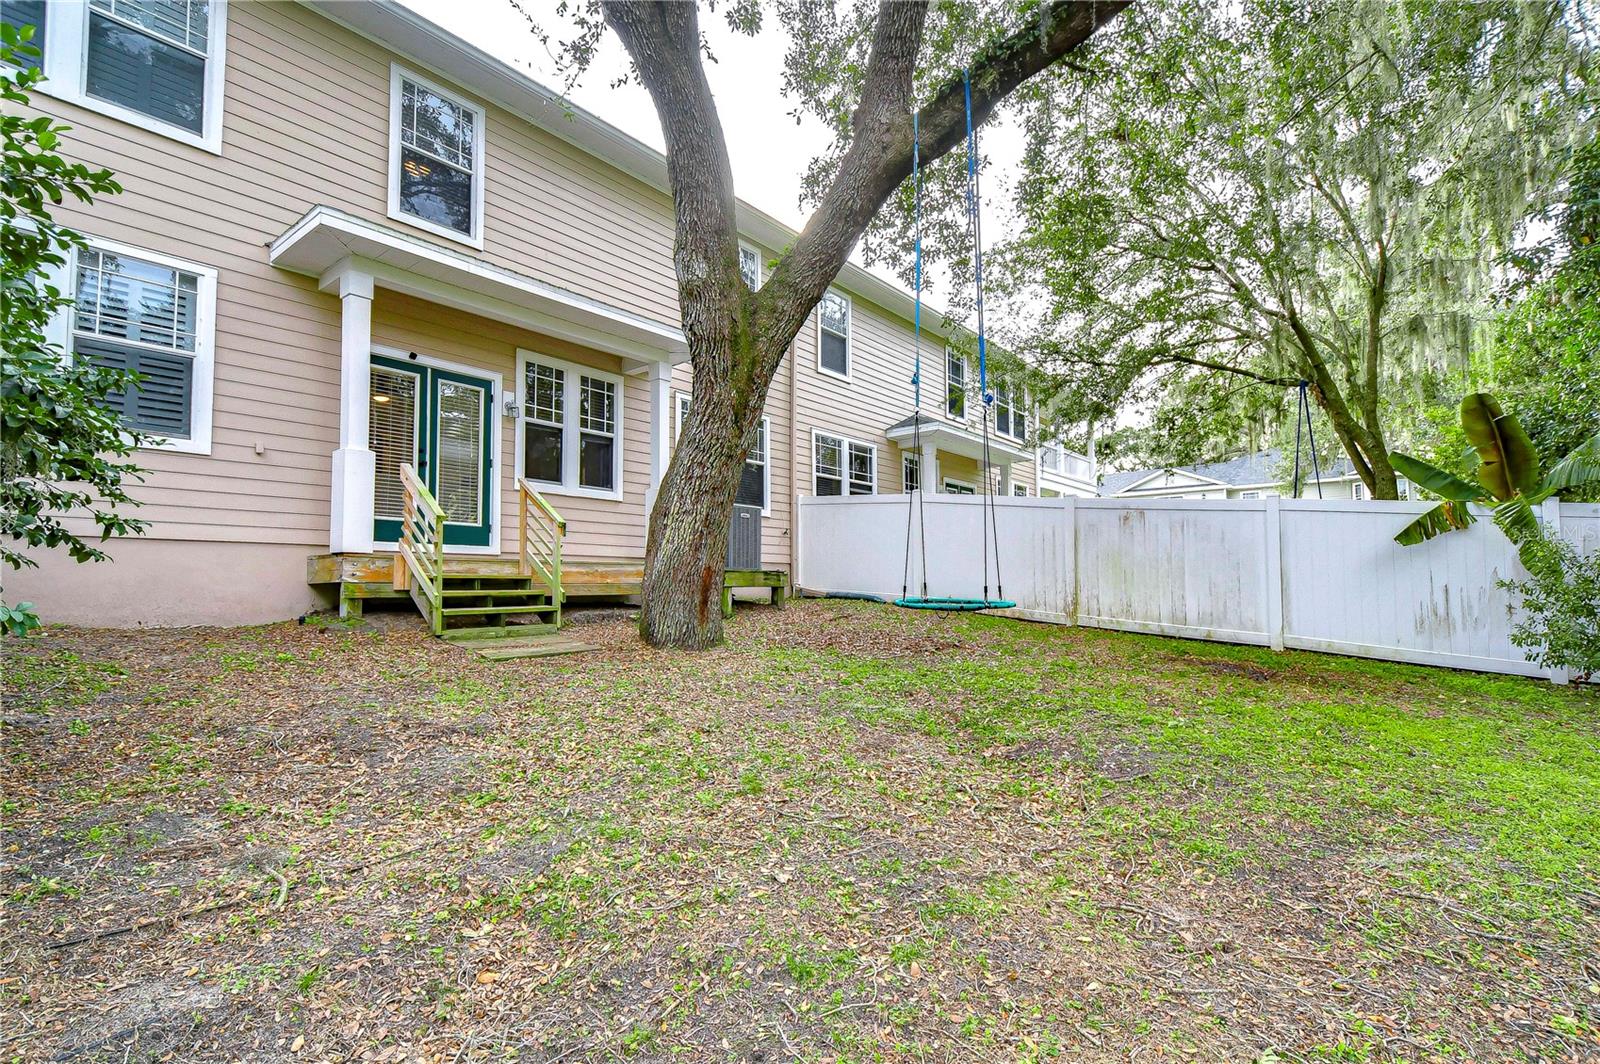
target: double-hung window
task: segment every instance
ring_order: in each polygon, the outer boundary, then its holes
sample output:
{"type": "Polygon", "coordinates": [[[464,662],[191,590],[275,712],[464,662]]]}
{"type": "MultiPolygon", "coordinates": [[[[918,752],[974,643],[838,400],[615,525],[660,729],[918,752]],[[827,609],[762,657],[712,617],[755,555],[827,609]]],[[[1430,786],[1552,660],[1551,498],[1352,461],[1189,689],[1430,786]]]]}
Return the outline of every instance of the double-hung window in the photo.
{"type": "Polygon", "coordinates": [[[952,348],[946,348],[946,411],[949,416],[960,419],[965,417],[966,409],[966,360],[964,356],[952,348]]]}
{"type": "Polygon", "coordinates": [[[9,23],[25,22],[35,26],[32,44],[43,52],[42,59],[28,57],[27,65],[43,65],[47,75],[39,91],[219,154],[221,150],[223,71],[226,30],[226,0],[89,0],[82,4],[48,3],[37,0],[6,0],[0,18],[9,23]]]}
{"type": "MultiPolygon", "coordinates": [[[[735,502],[740,505],[760,506],[764,514],[770,514],[770,465],[768,455],[770,426],[768,417],[763,416],[757,424],[755,436],[741,471],[735,502]]],[[[675,445],[681,434],[690,410],[691,395],[679,391],[676,395],[676,416],[673,436],[675,445]]]]}
{"type": "Polygon", "coordinates": [[[75,253],[68,343],[73,357],[137,374],[136,381],[110,397],[111,405],[125,425],[154,437],[157,445],[193,453],[210,453],[213,342],[216,271],[145,252],[136,252],[113,245],[96,243],[75,253]]]}
{"type": "Polygon", "coordinates": [[[484,110],[395,65],[391,70],[391,120],[389,217],[482,248],[484,110]]]}
{"type": "Polygon", "coordinates": [[[758,290],[761,286],[761,274],[762,270],[760,255],[756,249],[748,245],[741,244],[738,249],[740,273],[745,285],[753,291],[758,290]]]}
{"type": "Polygon", "coordinates": [[[909,453],[902,456],[903,487],[906,493],[910,493],[920,490],[921,474],[921,454],[909,453]]]}
{"type": "Polygon", "coordinates": [[[818,367],[820,371],[848,379],[850,374],[851,346],[851,304],[848,298],[839,293],[830,291],[825,294],[819,304],[818,312],[819,334],[818,367]]]}
{"type": "Polygon", "coordinates": [[[1026,416],[1023,402],[1013,400],[1011,386],[1005,382],[996,382],[993,392],[994,398],[994,413],[996,429],[1000,434],[1019,439],[1026,437],[1026,416]]]}
{"type": "Polygon", "coordinates": [[[814,489],[817,496],[867,495],[876,493],[876,448],[872,445],[855,442],[831,434],[817,433],[814,437],[814,489]]]}
{"type": "Polygon", "coordinates": [[[622,478],[621,378],[611,373],[519,351],[522,398],[519,429],[520,475],[552,491],[620,499],[622,478]]]}

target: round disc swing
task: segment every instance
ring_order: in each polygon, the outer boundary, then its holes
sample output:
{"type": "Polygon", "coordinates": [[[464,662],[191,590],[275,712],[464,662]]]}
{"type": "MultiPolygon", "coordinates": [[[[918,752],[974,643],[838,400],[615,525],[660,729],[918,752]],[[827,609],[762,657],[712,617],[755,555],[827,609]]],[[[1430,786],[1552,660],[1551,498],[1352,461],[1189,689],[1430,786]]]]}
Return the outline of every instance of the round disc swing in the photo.
{"type": "MultiPolygon", "coordinates": [[[[982,400],[984,494],[980,538],[983,548],[983,594],[981,598],[928,596],[926,534],[922,508],[924,490],[920,465],[917,490],[908,494],[905,564],[901,596],[893,604],[904,608],[949,611],[972,611],[1015,607],[1017,603],[1005,599],[1001,580],[989,444],[989,417],[994,395],[987,389],[982,266],[979,174],[976,132],[972,122],[970,72],[964,70],[964,92],[966,112],[967,166],[966,196],[969,226],[973,243],[980,396],[982,400]],[[921,595],[909,595],[911,560],[911,528],[914,509],[918,524],[922,566],[921,595]],[[991,539],[994,549],[995,599],[989,597],[989,564],[991,539]]],[[[922,238],[920,220],[920,133],[918,117],[913,113],[913,163],[915,239],[915,368],[911,379],[914,395],[913,433],[915,452],[921,457],[920,423],[922,272],[922,238]]]]}

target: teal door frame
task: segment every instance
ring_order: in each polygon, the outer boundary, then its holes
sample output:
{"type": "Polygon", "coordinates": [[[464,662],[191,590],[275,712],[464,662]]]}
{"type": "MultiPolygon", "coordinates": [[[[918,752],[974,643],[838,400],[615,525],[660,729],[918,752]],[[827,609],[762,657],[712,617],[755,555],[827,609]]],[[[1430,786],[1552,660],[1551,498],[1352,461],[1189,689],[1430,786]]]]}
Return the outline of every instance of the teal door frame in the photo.
{"type": "MultiPolygon", "coordinates": [[[[416,465],[420,476],[437,499],[440,440],[439,409],[440,383],[447,382],[481,390],[479,466],[479,513],[473,522],[446,520],[444,534],[445,546],[489,547],[493,541],[494,467],[492,450],[494,443],[495,382],[491,378],[423,362],[375,355],[371,356],[373,366],[417,377],[417,401],[416,465]]],[[[398,542],[401,532],[401,521],[374,516],[374,539],[378,542],[398,542]]]]}

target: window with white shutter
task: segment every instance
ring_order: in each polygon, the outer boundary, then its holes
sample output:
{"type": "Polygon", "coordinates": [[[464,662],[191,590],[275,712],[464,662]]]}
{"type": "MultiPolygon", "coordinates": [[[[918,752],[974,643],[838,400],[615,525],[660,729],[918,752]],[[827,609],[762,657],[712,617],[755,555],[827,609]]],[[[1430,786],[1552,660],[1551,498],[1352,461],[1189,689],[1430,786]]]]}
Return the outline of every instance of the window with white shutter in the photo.
{"type": "Polygon", "coordinates": [[[70,312],[70,345],[74,357],[138,374],[136,381],[109,399],[124,423],[174,448],[210,453],[211,346],[215,291],[215,271],[108,245],[96,244],[76,252],[73,279],[74,302],[70,312]]]}
{"type": "Polygon", "coordinates": [[[47,76],[37,87],[37,91],[214,153],[221,153],[221,140],[227,0],[5,0],[0,5],[0,19],[8,23],[28,22],[36,27],[31,43],[44,54],[26,59],[26,65],[43,67],[47,76]]]}

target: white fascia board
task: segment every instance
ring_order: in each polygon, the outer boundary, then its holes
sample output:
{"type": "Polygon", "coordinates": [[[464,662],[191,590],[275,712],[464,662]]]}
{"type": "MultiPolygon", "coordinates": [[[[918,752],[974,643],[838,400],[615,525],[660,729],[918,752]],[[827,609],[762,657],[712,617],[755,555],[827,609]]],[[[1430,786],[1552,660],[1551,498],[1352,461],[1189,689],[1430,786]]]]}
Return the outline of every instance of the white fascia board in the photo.
{"type": "MultiPolygon", "coordinates": [[[[981,459],[983,452],[983,441],[977,434],[962,430],[945,423],[924,421],[921,430],[921,439],[951,453],[981,459]]],[[[1009,464],[1032,463],[1033,452],[991,436],[989,443],[991,457],[997,454],[1009,460],[1009,464]]],[[[904,426],[889,430],[885,434],[890,441],[902,446],[916,439],[915,426],[904,426]]]]}
{"type": "Polygon", "coordinates": [[[353,260],[379,286],[638,361],[680,363],[688,360],[688,346],[681,330],[396,230],[325,206],[316,206],[276,239],[268,250],[271,265],[320,279],[353,260]]]}

